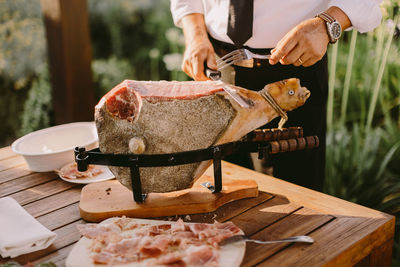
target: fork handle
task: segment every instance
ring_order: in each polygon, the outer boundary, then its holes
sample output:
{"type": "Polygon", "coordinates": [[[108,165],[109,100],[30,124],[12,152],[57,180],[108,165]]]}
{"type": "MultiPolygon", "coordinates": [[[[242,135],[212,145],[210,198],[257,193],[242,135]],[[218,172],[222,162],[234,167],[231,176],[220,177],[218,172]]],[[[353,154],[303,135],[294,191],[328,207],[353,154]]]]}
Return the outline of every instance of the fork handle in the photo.
{"type": "Polygon", "coordinates": [[[313,243],[314,241],[311,237],[307,236],[293,236],[295,237],[291,237],[278,240],[262,241],[260,240],[248,239],[245,241],[261,244],[271,244],[275,243],[292,242],[300,242],[309,243],[313,243]]]}
{"type": "Polygon", "coordinates": [[[204,68],[206,76],[212,80],[220,80],[221,78],[221,72],[217,70],[213,70],[209,68],[208,67],[205,61],[204,66],[204,68]]]}

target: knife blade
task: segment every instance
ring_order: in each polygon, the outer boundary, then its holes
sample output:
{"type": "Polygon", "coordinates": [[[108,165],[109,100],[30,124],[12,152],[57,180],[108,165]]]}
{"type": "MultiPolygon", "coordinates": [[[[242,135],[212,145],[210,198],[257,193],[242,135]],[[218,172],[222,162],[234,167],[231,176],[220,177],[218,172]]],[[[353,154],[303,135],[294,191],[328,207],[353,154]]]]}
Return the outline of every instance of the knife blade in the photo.
{"type": "Polygon", "coordinates": [[[219,81],[221,82],[221,86],[225,92],[235,100],[241,107],[245,108],[249,108],[249,104],[245,102],[241,96],[237,94],[236,90],[223,83],[221,80],[221,72],[217,70],[213,70],[207,67],[205,63],[205,73],[207,77],[214,81],[219,81]]]}

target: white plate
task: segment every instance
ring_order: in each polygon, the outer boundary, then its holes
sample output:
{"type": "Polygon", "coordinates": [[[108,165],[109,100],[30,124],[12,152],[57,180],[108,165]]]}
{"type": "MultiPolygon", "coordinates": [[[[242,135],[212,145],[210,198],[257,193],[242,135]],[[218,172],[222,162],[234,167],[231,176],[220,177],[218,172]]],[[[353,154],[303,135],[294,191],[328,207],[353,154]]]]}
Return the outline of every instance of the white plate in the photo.
{"type": "MultiPolygon", "coordinates": [[[[82,184],[86,184],[103,181],[113,179],[116,177],[112,173],[107,166],[97,165],[102,171],[102,173],[94,177],[84,178],[80,178],[72,179],[64,177],[61,175],[58,176],[63,180],[67,182],[74,183],[82,184]]],[[[62,167],[63,168],[72,164],[74,164],[73,162],[71,163],[69,163],[62,167]]]]}
{"type": "MultiPolygon", "coordinates": [[[[116,267],[145,267],[152,266],[148,263],[153,259],[146,259],[140,262],[134,262],[126,264],[114,265],[94,264],[91,258],[89,248],[92,242],[92,240],[85,237],[82,237],[74,246],[70,252],[66,260],[66,266],[69,267],[105,267],[109,266],[116,267]]],[[[246,242],[242,241],[241,242],[233,243],[223,246],[220,249],[219,266],[224,267],[239,267],[244,258],[246,246],[246,242]]],[[[176,222],[164,221],[145,219],[135,219],[138,223],[145,224],[153,225],[162,224],[172,224],[176,222]]],[[[105,224],[110,223],[119,218],[116,217],[107,219],[99,224],[105,224]]],[[[244,234],[242,229],[239,234],[244,234]]]]}

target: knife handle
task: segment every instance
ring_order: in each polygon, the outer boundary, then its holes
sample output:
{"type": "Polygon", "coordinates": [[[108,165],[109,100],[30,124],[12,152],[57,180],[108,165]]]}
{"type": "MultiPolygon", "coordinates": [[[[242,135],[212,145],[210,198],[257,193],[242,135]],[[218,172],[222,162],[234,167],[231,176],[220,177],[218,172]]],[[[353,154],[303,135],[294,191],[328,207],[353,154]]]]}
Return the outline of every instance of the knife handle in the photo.
{"type": "Polygon", "coordinates": [[[213,70],[209,68],[208,67],[206,61],[204,64],[204,71],[206,76],[212,80],[220,80],[221,78],[221,72],[217,70],[213,70]]]}

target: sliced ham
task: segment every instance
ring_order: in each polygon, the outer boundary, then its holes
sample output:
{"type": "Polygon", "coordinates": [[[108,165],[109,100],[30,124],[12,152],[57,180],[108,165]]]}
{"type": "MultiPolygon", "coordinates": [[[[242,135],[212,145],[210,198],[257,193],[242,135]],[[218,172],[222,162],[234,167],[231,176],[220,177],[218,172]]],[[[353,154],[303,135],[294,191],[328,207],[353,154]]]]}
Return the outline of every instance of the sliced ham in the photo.
{"type": "Polygon", "coordinates": [[[171,240],[168,236],[163,236],[159,235],[152,238],[143,238],[139,248],[141,253],[146,256],[149,257],[156,257],[162,254],[167,249],[169,244],[171,240]]]}
{"type": "Polygon", "coordinates": [[[190,231],[180,231],[182,232],[177,232],[173,235],[175,239],[192,239],[197,237],[197,235],[190,231]]]}
{"type": "Polygon", "coordinates": [[[214,252],[213,248],[206,245],[201,245],[203,246],[190,246],[186,251],[186,255],[184,258],[185,263],[190,266],[217,266],[218,254],[214,252]]]}
{"type": "Polygon", "coordinates": [[[156,264],[161,265],[167,265],[169,266],[179,264],[183,264],[185,265],[183,261],[183,256],[181,252],[171,252],[160,257],[156,262],[156,264]]]}
{"type": "Polygon", "coordinates": [[[224,231],[222,232],[217,234],[212,237],[211,237],[207,239],[207,243],[215,247],[218,247],[220,242],[234,235],[232,232],[228,231],[224,231]]]}
{"type": "Polygon", "coordinates": [[[78,225],[79,230],[86,238],[93,239],[89,249],[94,263],[98,264],[115,265],[135,262],[139,262],[146,259],[154,259],[154,264],[172,267],[173,266],[218,266],[219,248],[218,243],[226,238],[238,233],[240,229],[230,222],[224,223],[207,224],[193,223],[185,223],[181,220],[171,224],[148,225],[135,223],[134,219],[122,217],[115,219],[111,222],[102,224],[86,224],[78,225]],[[135,230],[131,232],[133,225],[135,230]]]}
{"type": "Polygon", "coordinates": [[[157,225],[157,227],[160,231],[161,230],[165,231],[171,229],[172,226],[169,224],[163,224],[161,225],[157,225]]]}
{"type": "Polygon", "coordinates": [[[95,264],[105,264],[109,265],[124,264],[129,262],[127,260],[116,256],[110,253],[102,251],[102,252],[94,254],[92,257],[93,260],[95,264]]]}
{"type": "Polygon", "coordinates": [[[93,255],[92,258],[94,262],[94,263],[99,264],[109,264],[113,263],[115,256],[110,253],[104,252],[100,252],[93,255]]]}
{"type": "Polygon", "coordinates": [[[91,251],[97,253],[101,252],[105,247],[105,244],[102,242],[95,239],[93,239],[92,243],[89,248],[90,250],[91,251]]]}
{"type": "Polygon", "coordinates": [[[176,223],[172,225],[171,230],[173,232],[185,231],[186,227],[182,219],[180,217],[176,222],[176,223]]]}
{"type": "Polygon", "coordinates": [[[89,178],[94,177],[102,173],[103,173],[103,171],[100,166],[94,165],[89,165],[87,170],[83,172],[78,171],[76,163],[72,163],[63,167],[58,171],[57,171],[60,176],[67,179],[78,179],[89,178]]]}
{"type": "Polygon", "coordinates": [[[77,227],[81,234],[86,237],[89,238],[95,238],[106,233],[110,233],[111,232],[116,233],[120,233],[121,231],[120,229],[112,225],[106,225],[108,226],[103,225],[99,226],[96,224],[78,224],[77,227]]]}
{"type": "Polygon", "coordinates": [[[236,225],[229,221],[230,222],[218,223],[220,222],[215,222],[213,226],[214,227],[217,229],[225,229],[231,231],[232,233],[236,233],[240,231],[240,230],[236,225]]]}
{"type": "Polygon", "coordinates": [[[202,224],[194,223],[196,224],[190,224],[189,229],[190,227],[190,229],[194,234],[198,234],[207,230],[211,230],[212,229],[212,225],[202,224]]]}
{"type": "Polygon", "coordinates": [[[114,224],[119,227],[121,231],[131,230],[137,228],[139,225],[136,223],[135,223],[130,219],[124,216],[115,221],[114,224]]]}
{"type": "Polygon", "coordinates": [[[128,257],[136,254],[139,253],[139,248],[140,238],[127,238],[129,239],[124,239],[118,242],[109,243],[104,250],[105,251],[112,254],[125,257],[128,257]]]}

